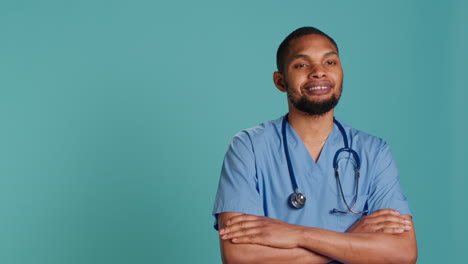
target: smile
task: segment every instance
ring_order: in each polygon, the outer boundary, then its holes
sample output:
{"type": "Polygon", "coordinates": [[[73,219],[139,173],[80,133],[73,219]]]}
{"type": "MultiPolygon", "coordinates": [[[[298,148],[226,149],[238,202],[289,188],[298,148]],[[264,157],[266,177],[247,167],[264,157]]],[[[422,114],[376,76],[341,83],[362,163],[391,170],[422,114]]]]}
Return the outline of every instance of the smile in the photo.
{"type": "Polygon", "coordinates": [[[303,91],[305,94],[313,96],[314,95],[324,95],[330,93],[332,89],[331,85],[323,84],[310,84],[312,85],[308,85],[303,88],[303,91]]]}
{"type": "Polygon", "coordinates": [[[330,87],[324,86],[314,86],[316,87],[311,87],[305,88],[308,90],[320,90],[327,89],[330,87]]]}

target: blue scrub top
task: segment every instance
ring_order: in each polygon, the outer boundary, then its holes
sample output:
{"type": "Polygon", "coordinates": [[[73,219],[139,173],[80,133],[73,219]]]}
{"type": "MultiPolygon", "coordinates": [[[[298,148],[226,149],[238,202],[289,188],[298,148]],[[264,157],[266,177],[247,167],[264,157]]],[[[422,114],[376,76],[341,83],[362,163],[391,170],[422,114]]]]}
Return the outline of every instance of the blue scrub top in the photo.
{"type": "MultiPolygon", "coordinates": [[[[293,191],[284,151],[281,127],[284,116],[276,120],[265,122],[255,127],[239,132],[232,140],[225,156],[213,210],[215,221],[214,227],[218,230],[217,214],[224,212],[237,212],[270,217],[293,224],[326,229],[341,232],[345,231],[363,215],[350,213],[344,214],[331,212],[335,208],[342,211],[347,211],[340,193],[333,169],[333,159],[336,151],[344,146],[343,137],[336,125],[327,139],[317,163],[311,157],[303,142],[288,123],[286,132],[289,151],[299,190],[308,198],[303,209],[294,209],[289,203],[289,198],[293,191]]],[[[359,191],[354,211],[369,210],[369,214],[380,209],[394,209],[403,214],[411,214],[406,199],[401,190],[398,171],[388,145],[383,140],[352,128],[340,122],[346,131],[350,147],[357,152],[361,160],[361,174],[359,182],[359,191]]],[[[339,157],[339,170],[343,190],[349,206],[353,202],[355,191],[354,158],[345,151],[339,157]]]]}

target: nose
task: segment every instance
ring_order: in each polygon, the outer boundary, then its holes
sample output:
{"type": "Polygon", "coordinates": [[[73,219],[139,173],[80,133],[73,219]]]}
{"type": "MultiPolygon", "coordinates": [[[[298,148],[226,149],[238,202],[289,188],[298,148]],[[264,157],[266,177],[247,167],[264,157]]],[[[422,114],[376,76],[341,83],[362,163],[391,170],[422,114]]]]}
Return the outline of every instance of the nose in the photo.
{"type": "Polygon", "coordinates": [[[326,77],[326,72],[322,65],[316,64],[311,68],[311,71],[309,75],[310,78],[318,78],[318,79],[326,77]]]}

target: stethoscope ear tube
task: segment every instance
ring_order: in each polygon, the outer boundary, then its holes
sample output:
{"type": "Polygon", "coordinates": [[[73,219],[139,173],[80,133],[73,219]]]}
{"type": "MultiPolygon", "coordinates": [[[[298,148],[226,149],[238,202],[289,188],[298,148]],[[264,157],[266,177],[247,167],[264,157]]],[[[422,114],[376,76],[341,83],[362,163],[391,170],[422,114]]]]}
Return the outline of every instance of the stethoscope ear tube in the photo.
{"type": "Polygon", "coordinates": [[[338,183],[340,192],[344,203],[347,208],[347,211],[341,211],[335,208],[330,212],[335,213],[341,213],[343,214],[348,213],[359,214],[363,214],[368,212],[368,210],[360,211],[354,211],[354,207],[355,207],[357,201],[358,189],[360,173],[359,168],[355,168],[355,195],[352,203],[350,207],[344,195],[338,170],[337,166],[335,169],[335,176],[338,183]]]}

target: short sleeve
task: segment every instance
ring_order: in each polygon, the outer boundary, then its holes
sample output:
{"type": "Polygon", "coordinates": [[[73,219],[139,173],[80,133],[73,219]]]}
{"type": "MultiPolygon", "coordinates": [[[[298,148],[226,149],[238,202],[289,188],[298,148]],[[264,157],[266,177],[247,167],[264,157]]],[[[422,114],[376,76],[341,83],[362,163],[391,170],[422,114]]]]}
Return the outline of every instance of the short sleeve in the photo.
{"type": "Polygon", "coordinates": [[[264,215],[264,211],[258,189],[258,182],[256,174],[255,157],[251,141],[248,133],[244,131],[239,133],[233,138],[225,155],[221,173],[217,192],[214,203],[213,214],[215,221],[214,227],[218,230],[218,219],[217,214],[224,212],[237,212],[256,215],[264,215]]]}
{"type": "Polygon", "coordinates": [[[374,212],[381,209],[393,209],[398,211],[403,215],[411,215],[406,197],[402,192],[399,179],[399,173],[389,147],[387,144],[384,144],[377,157],[374,172],[375,177],[370,191],[370,196],[368,200],[368,208],[370,213],[374,212]]]}

